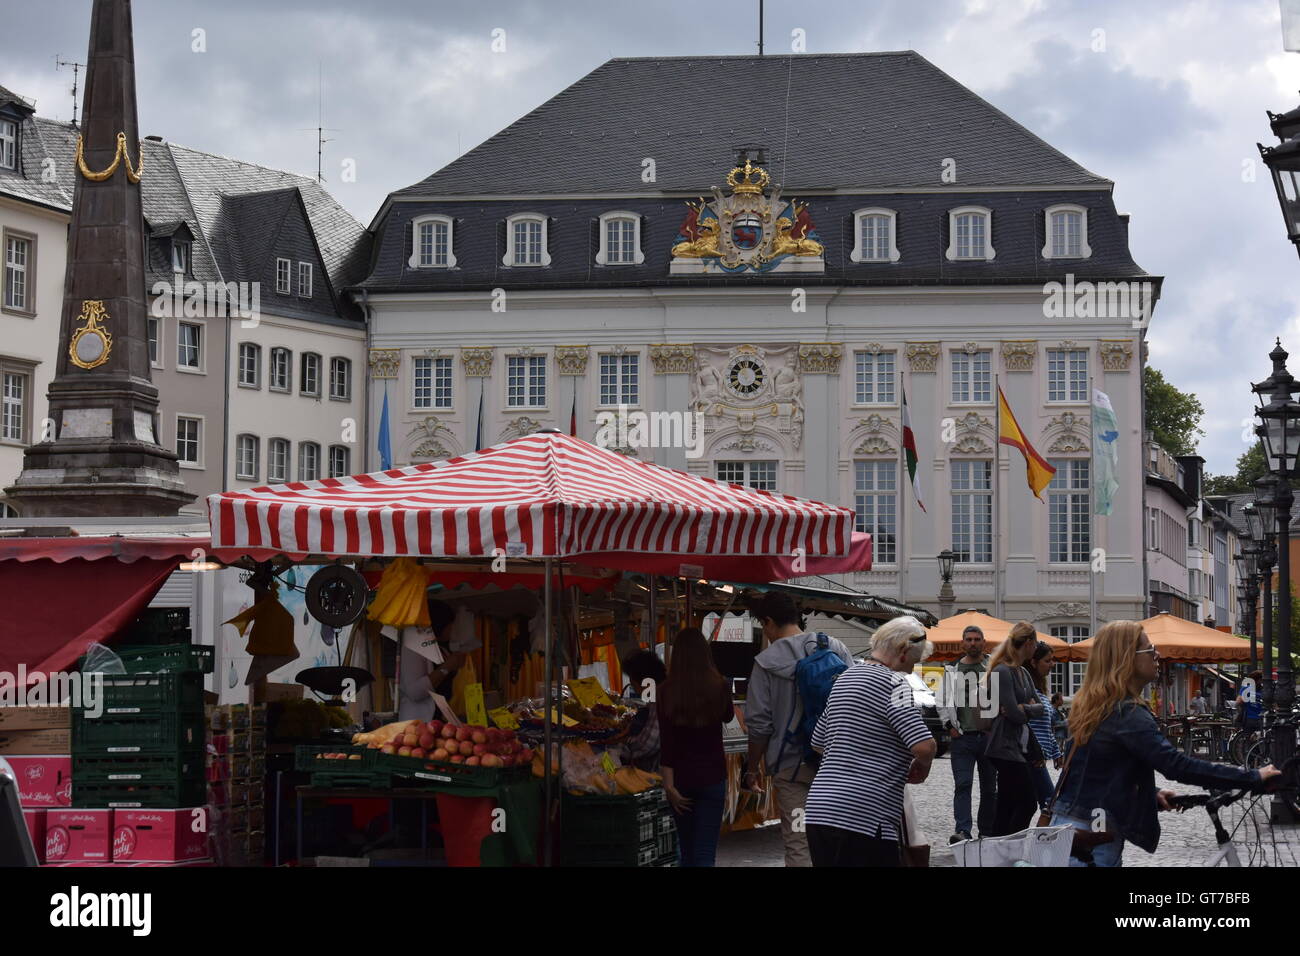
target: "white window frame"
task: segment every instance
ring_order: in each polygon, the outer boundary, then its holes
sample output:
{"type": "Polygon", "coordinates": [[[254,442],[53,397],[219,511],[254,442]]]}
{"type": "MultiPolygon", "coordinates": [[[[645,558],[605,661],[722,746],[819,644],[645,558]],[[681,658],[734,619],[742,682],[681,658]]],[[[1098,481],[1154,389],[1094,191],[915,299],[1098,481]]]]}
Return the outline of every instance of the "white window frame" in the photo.
{"type": "Polygon", "coordinates": [[[351,473],[351,449],[344,445],[336,444],[329,446],[327,453],[327,473],[326,477],[335,478],[348,477],[351,473]],[[345,456],[344,467],[340,469],[335,469],[335,452],[340,452],[345,456]]]}
{"type": "Polygon", "coordinates": [[[996,400],[996,391],[993,385],[995,369],[992,349],[978,348],[975,352],[969,353],[963,349],[953,349],[950,354],[950,404],[954,406],[984,406],[993,404],[996,400]],[[977,398],[975,374],[979,371],[972,366],[979,355],[988,355],[989,396],[985,399],[977,398]],[[963,371],[967,377],[966,384],[967,398],[958,398],[958,374],[960,370],[957,363],[963,359],[971,363],[972,367],[963,371]]]}
{"type": "Polygon", "coordinates": [[[536,268],[550,266],[551,260],[549,252],[548,223],[547,217],[537,213],[524,212],[515,214],[506,219],[506,251],[502,261],[503,267],[536,268]],[[540,261],[535,263],[515,262],[516,252],[515,226],[524,222],[536,222],[541,224],[541,240],[540,261]]]}
{"type": "Polygon", "coordinates": [[[992,236],[992,212],[990,208],[974,205],[969,205],[949,209],[949,226],[950,242],[946,252],[946,258],[950,261],[992,261],[995,257],[992,236]],[[959,256],[958,251],[958,218],[965,215],[982,215],[984,219],[984,255],[959,256]]]}
{"type": "Polygon", "coordinates": [[[173,238],[171,244],[172,271],[177,274],[188,275],[191,271],[191,256],[192,250],[191,243],[173,238]]]}
{"type": "Polygon", "coordinates": [[[993,460],[989,459],[954,459],[949,461],[950,481],[952,550],[958,554],[957,561],[964,566],[984,567],[992,565],[993,520],[992,497],[993,460]],[[976,558],[980,527],[977,517],[987,517],[987,559],[976,558]],[[972,556],[963,561],[958,544],[959,538],[968,538],[971,546],[965,551],[972,556]],[[981,485],[976,474],[980,466],[984,466],[985,474],[978,477],[987,481],[981,485]],[[981,512],[977,516],[977,505],[981,512]]]}
{"type": "Polygon", "coordinates": [[[332,356],[329,365],[329,397],[331,401],[349,402],[352,398],[352,376],[351,372],[352,366],[351,360],[345,357],[332,356]],[[343,392],[336,392],[336,371],[339,367],[343,369],[345,388],[343,392]]]}
{"type": "Polygon", "coordinates": [[[204,470],[204,448],[205,416],[192,414],[178,413],[175,417],[174,429],[175,441],[175,450],[179,458],[181,454],[180,429],[182,421],[192,421],[197,425],[196,434],[197,458],[193,460],[180,459],[178,463],[180,468],[195,470],[204,470]]]}
{"type": "Polygon", "coordinates": [[[645,260],[641,242],[641,216],[634,212],[622,210],[603,213],[599,218],[599,250],[596,256],[596,264],[603,266],[615,266],[642,265],[645,260]],[[631,261],[621,259],[615,260],[611,258],[608,240],[608,225],[616,221],[630,221],[633,229],[633,253],[631,261]]]}
{"type": "MultiPolygon", "coordinates": [[[[1049,693],[1061,692],[1064,698],[1071,698],[1077,693],[1083,682],[1087,663],[1071,662],[1067,664],[1055,664],[1049,674],[1049,693]]],[[[1049,634],[1072,644],[1087,638],[1089,629],[1087,623],[1077,624],[1050,624],[1049,634]]]]}
{"type": "Polygon", "coordinates": [[[549,406],[549,357],[545,355],[530,355],[517,354],[506,356],[506,394],[505,407],[512,410],[519,409],[546,410],[549,406]],[[514,404],[511,400],[511,363],[520,360],[524,371],[524,380],[522,385],[524,404],[514,404]],[[533,364],[539,359],[541,363],[542,375],[541,381],[542,401],[535,404],[530,402],[531,396],[530,392],[535,386],[531,379],[533,364]]]}
{"type": "Polygon", "coordinates": [[[897,246],[897,211],[881,207],[869,207],[854,211],[854,245],[850,255],[851,261],[855,263],[891,263],[899,261],[901,256],[897,246]],[[868,256],[862,242],[862,222],[869,216],[881,216],[888,220],[888,250],[886,257],[868,256]]]}
{"type": "Polygon", "coordinates": [[[604,408],[621,407],[635,408],[640,406],[641,388],[642,384],[640,354],[636,352],[623,353],[597,353],[597,405],[604,408]],[[611,381],[606,381],[606,360],[612,360],[613,376],[611,381]],[[624,365],[630,360],[632,368],[629,382],[624,365]],[[606,401],[607,388],[612,389],[614,394],[614,401],[606,401]],[[630,385],[631,393],[630,401],[625,397],[630,385]]]}
{"type": "Polygon", "coordinates": [[[3,168],[16,171],[18,167],[18,148],[19,126],[15,121],[7,119],[0,119],[0,168],[3,168]]]}
{"type": "Polygon", "coordinates": [[[292,442],[284,438],[272,438],[268,440],[267,451],[267,483],[287,483],[292,470],[292,442]],[[275,473],[276,449],[282,446],[284,453],[284,466],[281,472],[275,473]]]}
{"type": "Polygon", "coordinates": [[[241,388],[260,390],[262,377],[261,372],[261,356],[262,350],[259,344],[247,342],[240,342],[237,351],[237,386],[241,388]],[[246,351],[252,358],[252,372],[251,381],[245,378],[245,357],[246,351]]]}
{"type": "Polygon", "coordinates": [[[776,492],[780,486],[780,461],[776,459],[754,460],[738,460],[730,459],[714,461],[713,473],[716,480],[740,485],[745,487],[776,492]],[[734,471],[739,469],[739,479],[724,475],[723,471],[734,471]],[[754,473],[762,465],[763,477],[759,478],[754,473]]]}
{"type": "Polygon", "coordinates": [[[321,473],[321,447],[319,443],[309,441],[299,442],[298,465],[298,481],[319,480],[321,473]],[[308,450],[314,450],[314,474],[308,475],[305,467],[309,458],[308,450]]]}
{"type": "Polygon", "coordinates": [[[312,352],[301,352],[300,358],[299,395],[319,399],[322,394],[322,384],[321,379],[323,372],[323,363],[321,354],[312,352]],[[310,391],[305,387],[307,383],[306,364],[309,358],[315,358],[315,387],[310,391]]]}
{"type": "Polygon", "coordinates": [[[853,376],[851,384],[852,392],[851,406],[856,408],[867,407],[897,407],[899,403],[897,351],[883,350],[879,352],[858,349],[853,352],[853,376]],[[864,371],[858,365],[865,358],[871,365],[869,374],[871,378],[870,395],[864,402],[862,390],[864,371]],[[893,365],[888,384],[888,398],[883,397],[885,390],[879,367],[880,359],[887,359],[893,365]]]}
{"type": "Polygon", "coordinates": [[[0,283],[3,287],[3,295],[0,299],[0,308],[7,312],[29,317],[35,317],[35,290],[37,238],[35,235],[8,229],[3,229],[3,247],[0,252],[3,256],[3,273],[0,273],[0,283]],[[11,273],[22,273],[23,298],[21,304],[11,302],[11,273]],[[21,243],[25,246],[22,265],[10,261],[10,243],[21,243]]]}
{"type": "Polygon", "coordinates": [[[855,530],[873,534],[873,552],[880,557],[873,562],[873,567],[880,565],[895,567],[900,563],[899,549],[901,545],[898,523],[900,484],[898,459],[854,459],[851,473],[853,506],[855,517],[855,530]],[[889,521],[884,527],[891,529],[893,554],[889,555],[884,541],[878,531],[881,526],[880,519],[879,498],[891,499],[889,521]],[[892,479],[892,487],[879,487],[880,465],[886,465],[892,479]],[[864,521],[864,511],[860,498],[873,498],[873,521],[864,521]],[[871,487],[862,486],[860,466],[871,465],[871,487]]]}
{"type": "Polygon", "coordinates": [[[414,269],[450,269],[456,267],[457,260],[454,254],[454,221],[450,216],[431,214],[416,217],[412,222],[412,254],[408,260],[408,267],[414,269]],[[421,231],[426,224],[433,227],[431,258],[428,262],[422,260],[421,231]],[[446,261],[437,262],[437,225],[444,225],[447,231],[446,250],[446,261]]]}
{"type": "Polygon", "coordinates": [[[1082,550],[1083,558],[1068,557],[1059,561],[1055,555],[1053,544],[1055,509],[1063,504],[1066,512],[1065,542],[1067,555],[1073,555],[1077,537],[1086,537],[1090,534],[1089,513],[1091,508],[1092,482],[1091,458],[1071,458],[1067,459],[1049,459],[1049,464],[1057,469],[1046,490],[1048,546],[1047,558],[1050,565],[1075,568],[1089,566],[1093,544],[1089,539],[1082,550]],[[1077,476],[1080,466],[1088,475],[1084,488],[1076,488],[1077,476]],[[1077,536],[1075,517],[1082,515],[1082,529],[1077,536]],[[1082,503],[1071,500],[1076,496],[1082,496],[1082,503]],[[1064,498],[1064,502],[1058,502],[1057,498],[1064,498]],[[1069,485],[1065,484],[1068,475],[1069,485]]]}
{"type": "Polygon", "coordinates": [[[164,318],[159,316],[148,315],[146,329],[148,338],[152,328],[154,352],[150,356],[150,364],[152,368],[160,369],[164,367],[163,357],[164,353],[164,318]]]}
{"type": "Polygon", "coordinates": [[[235,479],[239,481],[251,481],[256,482],[260,473],[260,440],[257,436],[247,433],[243,433],[236,436],[235,473],[235,479]],[[251,443],[252,455],[252,470],[242,470],[244,463],[244,448],[246,440],[251,443]]]}
{"type": "Polygon", "coordinates": [[[270,351],[270,356],[268,364],[267,382],[269,391],[281,393],[292,393],[294,353],[291,349],[284,347],[273,347],[270,351]],[[276,384],[276,362],[277,356],[283,356],[285,364],[285,380],[282,386],[276,384]]]}
{"type": "Polygon", "coordinates": [[[176,368],[178,372],[189,374],[205,374],[205,365],[206,351],[204,347],[205,331],[205,323],[181,320],[178,324],[178,331],[176,361],[176,368]],[[193,327],[198,331],[197,346],[197,360],[198,364],[194,366],[182,364],[180,350],[182,346],[182,330],[186,327],[193,327]]]}
{"type": "Polygon", "coordinates": [[[292,260],[288,258],[276,257],[276,294],[290,295],[292,291],[292,260]]]}
{"type": "Polygon", "coordinates": [[[298,261],[298,283],[297,296],[300,298],[309,299],[313,297],[313,263],[304,261],[298,261]]]}
{"type": "Polygon", "coordinates": [[[454,409],[454,362],[450,356],[413,356],[411,368],[410,408],[414,411],[450,411],[454,409]],[[420,387],[420,370],[423,363],[427,363],[427,383],[428,395],[426,401],[422,401],[418,391],[420,387]],[[446,403],[439,404],[439,397],[440,382],[445,382],[446,394],[446,403]],[[445,371],[445,378],[440,372],[445,371]]]}
{"type": "Polygon", "coordinates": [[[32,395],[34,380],[33,371],[22,368],[0,364],[0,443],[25,446],[31,437],[32,395]],[[16,402],[12,402],[7,392],[5,378],[11,375],[20,381],[21,394],[16,402]],[[6,435],[10,406],[17,404],[18,434],[16,438],[6,435]]]}
{"type": "Polygon", "coordinates": [[[1064,203],[1053,205],[1047,208],[1044,213],[1045,233],[1045,243],[1041,255],[1046,259],[1086,259],[1091,257],[1092,251],[1088,241],[1088,208],[1075,204],[1064,203]],[[1053,217],[1059,213],[1077,213],[1081,216],[1080,231],[1080,251],[1076,254],[1062,253],[1057,255],[1053,251],[1053,217]]]}
{"type": "Polygon", "coordinates": [[[1088,381],[1090,361],[1090,350],[1086,348],[1056,348],[1047,348],[1046,403],[1055,405],[1059,404],[1068,405],[1087,404],[1089,400],[1088,391],[1088,381]],[[1071,367],[1072,357],[1077,353],[1081,353],[1085,359],[1081,379],[1077,379],[1076,370],[1071,367]],[[1064,397],[1053,398],[1054,381],[1058,380],[1064,397]],[[1063,367],[1059,370],[1052,367],[1054,359],[1063,363],[1063,367]],[[1079,397],[1073,397],[1076,393],[1079,397]]]}

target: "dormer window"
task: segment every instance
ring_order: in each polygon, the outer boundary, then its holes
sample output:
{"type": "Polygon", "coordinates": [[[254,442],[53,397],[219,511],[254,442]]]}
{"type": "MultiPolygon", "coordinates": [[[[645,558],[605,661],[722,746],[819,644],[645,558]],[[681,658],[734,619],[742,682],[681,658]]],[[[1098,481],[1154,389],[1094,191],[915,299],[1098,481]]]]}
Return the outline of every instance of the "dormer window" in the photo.
{"type": "Polygon", "coordinates": [[[310,299],[313,294],[313,267],[311,263],[307,262],[298,262],[298,288],[297,293],[298,297],[310,299]]]}
{"type": "Polygon", "coordinates": [[[291,275],[292,263],[290,259],[286,258],[277,258],[276,263],[276,290],[278,294],[287,295],[291,293],[291,275]]]}
{"type": "Polygon", "coordinates": [[[868,208],[855,211],[855,244],[850,257],[852,262],[896,262],[901,258],[897,247],[896,228],[896,211],[882,208],[868,208]]]}
{"type": "Polygon", "coordinates": [[[191,243],[174,238],[171,245],[173,272],[180,274],[189,274],[191,259],[191,243]]]}
{"type": "Polygon", "coordinates": [[[12,170],[17,170],[18,142],[18,124],[12,120],[0,119],[0,167],[12,170]]]}
{"type": "Polygon", "coordinates": [[[547,219],[537,214],[524,213],[509,217],[506,221],[506,231],[507,249],[502,261],[503,265],[525,267],[549,266],[551,260],[547,246],[547,219]]]}
{"type": "Polygon", "coordinates": [[[597,265],[634,265],[643,263],[645,258],[641,249],[640,236],[640,216],[631,212],[618,211],[604,214],[599,219],[600,248],[596,258],[597,265]]]}
{"type": "Polygon", "coordinates": [[[1043,258],[1088,258],[1091,254],[1087,236],[1087,209],[1081,206],[1070,204],[1060,204],[1048,208],[1045,213],[1046,229],[1046,242],[1042,252],[1043,258]]]}
{"type": "Polygon", "coordinates": [[[452,268],[457,264],[453,251],[453,221],[450,217],[429,215],[416,218],[413,222],[413,252],[408,262],[409,268],[452,268]]]}
{"type": "Polygon", "coordinates": [[[991,210],[983,207],[967,206],[949,210],[950,243],[946,253],[947,260],[977,260],[992,261],[995,255],[991,235],[991,210]]]}

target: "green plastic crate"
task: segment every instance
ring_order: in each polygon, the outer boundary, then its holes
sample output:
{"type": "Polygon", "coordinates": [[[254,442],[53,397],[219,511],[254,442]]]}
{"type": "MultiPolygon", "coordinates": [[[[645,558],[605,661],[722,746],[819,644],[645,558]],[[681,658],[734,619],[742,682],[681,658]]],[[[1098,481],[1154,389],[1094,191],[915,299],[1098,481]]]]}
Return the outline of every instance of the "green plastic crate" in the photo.
{"type": "Polygon", "coordinates": [[[146,755],[164,756],[204,750],[206,741],[205,719],[202,711],[186,714],[165,711],[157,714],[90,717],[80,710],[73,710],[71,744],[73,756],[146,755]]]}
{"type": "Polygon", "coordinates": [[[580,795],[564,794],[562,811],[563,827],[566,840],[578,844],[616,842],[622,845],[638,845],[670,833],[675,837],[676,830],[663,788],[656,787],[641,793],[628,795],[580,795]]]}
{"type": "Polygon", "coordinates": [[[531,774],[531,765],[506,768],[496,768],[439,762],[424,758],[403,757],[375,751],[376,767],[389,770],[399,779],[394,783],[399,786],[446,785],[479,788],[488,788],[525,779],[531,774]]]}
{"type": "Polygon", "coordinates": [[[389,788],[392,784],[392,772],[377,768],[375,758],[377,751],[362,747],[342,746],[299,745],[295,747],[295,770],[311,773],[310,786],[321,788],[389,788]],[[358,760],[324,759],[326,753],[344,753],[360,756],[358,760]]]}
{"type": "Polygon", "coordinates": [[[101,679],[103,717],[121,717],[155,715],[167,712],[184,715],[204,712],[204,692],[203,675],[198,673],[156,673],[135,676],[106,675],[101,679]]]}
{"type": "Polygon", "coordinates": [[[121,659],[129,675],[164,672],[212,674],[214,667],[214,648],[210,646],[187,644],[171,644],[167,645],[136,645],[113,648],[121,659]]]}
{"type": "Polygon", "coordinates": [[[73,806],[78,808],[121,807],[165,808],[203,805],[206,801],[206,784],[203,753],[157,756],[73,756],[73,806]]]}

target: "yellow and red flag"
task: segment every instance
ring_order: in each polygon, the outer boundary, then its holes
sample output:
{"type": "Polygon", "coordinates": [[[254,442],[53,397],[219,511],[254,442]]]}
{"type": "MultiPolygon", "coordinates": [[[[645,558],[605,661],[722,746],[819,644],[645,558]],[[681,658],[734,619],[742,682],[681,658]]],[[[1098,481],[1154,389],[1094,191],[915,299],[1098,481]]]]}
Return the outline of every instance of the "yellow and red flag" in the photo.
{"type": "Polygon", "coordinates": [[[1040,456],[1024,435],[1013,414],[999,385],[998,389],[999,409],[999,443],[1017,448],[1025,458],[1027,482],[1032,492],[1041,500],[1041,492],[1051,481],[1056,469],[1040,456]]]}

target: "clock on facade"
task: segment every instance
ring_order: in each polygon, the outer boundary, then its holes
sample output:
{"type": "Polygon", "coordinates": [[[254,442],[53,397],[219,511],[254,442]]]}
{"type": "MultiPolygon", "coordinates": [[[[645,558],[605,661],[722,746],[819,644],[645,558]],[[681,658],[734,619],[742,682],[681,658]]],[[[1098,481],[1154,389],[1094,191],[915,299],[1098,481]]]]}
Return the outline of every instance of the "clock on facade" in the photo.
{"type": "Polygon", "coordinates": [[[744,396],[751,396],[762,387],[765,377],[765,372],[762,366],[753,359],[743,358],[733,363],[728,374],[728,382],[731,388],[738,394],[744,396]]]}

